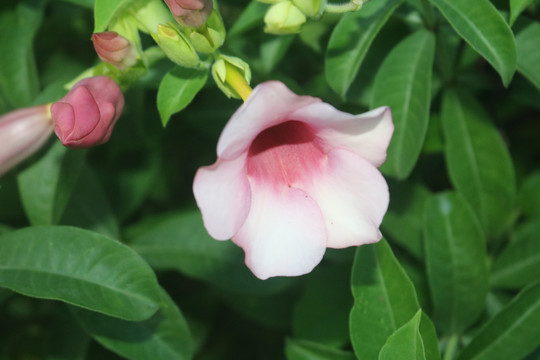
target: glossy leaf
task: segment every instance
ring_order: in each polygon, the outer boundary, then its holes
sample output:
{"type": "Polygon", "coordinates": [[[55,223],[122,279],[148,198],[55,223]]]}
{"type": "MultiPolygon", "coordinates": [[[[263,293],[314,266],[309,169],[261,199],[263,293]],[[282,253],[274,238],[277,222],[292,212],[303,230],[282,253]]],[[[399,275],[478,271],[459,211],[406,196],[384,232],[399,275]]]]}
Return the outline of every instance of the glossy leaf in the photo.
{"type": "Polygon", "coordinates": [[[363,60],[376,36],[394,11],[402,2],[402,0],[381,0],[376,2],[368,2],[362,9],[362,11],[348,13],[344,15],[334,29],[330,38],[327,49],[325,61],[325,73],[327,81],[331,88],[344,99],[348,90],[355,78],[361,66],[363,60]]]}
{"type": "Polygon", "coordinates": [[[525,224],[516,230],[512,235],[512,240],[504,250],[496,257],[492,267],[492,272],[491,281],[494,286],[500,287],[517,289],[536,281],[540,281],[540,243],[539,239],[540,229],[540,222],[534,220],[525,224]]]}
{"type": "Polygon", "coordinates": [[[419,310],[416,315],[412,318],[404,325],[394,332],[389,338],[381,350],[378,359],[381,360],[392,360],[396,359],[405,360],[426,360],[422,338],[420,334],[419,327],[422,314],[421,310],[419,310]]]}
{"type": "Polygon", "coordinates": [[[293,339],[287,338],[285,344],[285,352],[287,360],[352,360],[356,359],[353,353],[337,349],[320,344],[316,342],[306,341],[308,340],[293,339]]]}
{"type": "Polygon", "coordinates": [[[179,112],[189,105],[196,95],[202,88],[206,82],[208,75],[208,70],[189,69],[177,66],[166,74],[163,78],[160,84],[157,97],[157,104],[163,126],[166,126],[171,116],[176,113],[179,112]]]}
{"type": "Polygon", "coordinates": [[[496,360],[521,359],[540,345],[540,328],[538,325],[540,322],[540,281],[522,291],[498,314],[493,318],[482,328],[465,348],[457,359],[459,360],[496,360]]]}
{"type": "Polygon", "coordinates": [[[417,161],[421,151],[428,126],[431,97],[431,80],[435,46],[435,39],[433,33],[423,30],[419,30],[401,41],[384,60],[376,76],[373,90],[372,107],[376,107],[384,105],[389,106],[392,110],[395,129],[388,151],[388,158],[381,168],[384,173],[400,179],[407,178],[417,161]]]}
{"type": "Polygon", "coordinates": [[[150,218],[127,231],[126,237],[133,248],[154,267],[160,269],[176,269],[187,276],[207,281],[223,289],[231,291],[258,293],[271,292],[282,289],[290,283],[291,279],[283,278],[275,278],[263,281],[255,278],[245,265],[241,249],[229,241],[216,241],[208,235],[203,225],[201,216],[198,211],[188,211],[179,213],[173,213],[155,218],[150,218]]]}
{"type": "Polygon", "coordinates": [[[432,296],[434,311],[434,320],[440,330],[446,333],[458,333],[474,323],[483,310],[489,288],[489,276],[487,264],[488,260],[484,235],[480,225],[473,211],[464,199],[457,194],[448,192],[434,196],[427,201],[424,214],[425,228],[425,255],[427,272],[432,296]]]}
{"type": "Polygon", "coordinates": [[[471,97],[449,90],[444,94],[442,112],[443,127],[446,144],[445,155],[451,181],[455,188],[460,192],[473,208],[481,221],[487,235],[496,237],[508,226],[513,219],[515,196],[515,178],[512,161],[503,140],[495,127],[488,119],[483,109],[471,97]]]}
{"type": "Polygon", "coordinates": [[[538,40],[540,37],[540,25],[537,21],[532,23],[519,32],[516,37],[517,55],[517,70],[523,75],[539,89],[540,89],[540,49],[538,45],[538,40]]]}
{"type": "Polygon", "coordinates": [[[53,225],[58,223],[70,198],[73,189],[83,168],[86,151],[78,149],[75,150],[66,148],[58,140],[48,151],[47,153],[36,162],[19,173],[18,180],[19,189],[23,205],[28,218],[32,225],[53,225]]]}
{"type": "Polygon", "coordinates": [[[70,227],[50,226],[46,227],[38,226],[16,231],[0,236],[0,285],[25,295],[40,298],[59,300],[95,311],[124,319],[135,320],[145,320],[158,310],[159,295],[157,281],[152,269],[130,248],[104,236],[84,230],[70,227]]]}
{"type": "Polygon", "coordinates": [[[513,25],[515,21],[521,13],[523,11],[531,4],[536,0],[510,0],[510,16],[509,25],[513,25]]]}
{"type": "MultiPolygon", "coordinates": [[[[384,240],[376,244],[358,247],[353,267],[351,285],[354,298],[354,303],[350,316],[350,330],[351,340],[356,356],[361,359],[372,359],[376,358],[389,336],[406,323],[416,314],[419,308],[414,287],[392,252],[388,244],[384,240]]],[[[421,332],[427,343],[426,348],[431,360],[440,358],[437,345],[435,330],[426,315],[421,324],[421,332]]]]}
{"type": "Polygon", "coordinates": [[[92,312],[79,308],[71,308],[83,328],[99,343],[110,350],[128,359],[135,360],[147,360],[192,359],[193,343],[188,325],[180,310],[165,291],[161,288],[161,307],[150,319],[138,322],[127,321],[92,312]]]}
{"type": "Polygon", "coordinates": [[[473,1],[465,0],[431,0],[439,9],[459,35],[474,49],[490,63],[497,71],[501,77],[504,85],[508,86],[513,76],[516,69],[516,46],[512,32],[502,16],[489,0],[477,0],[473,1]]]}

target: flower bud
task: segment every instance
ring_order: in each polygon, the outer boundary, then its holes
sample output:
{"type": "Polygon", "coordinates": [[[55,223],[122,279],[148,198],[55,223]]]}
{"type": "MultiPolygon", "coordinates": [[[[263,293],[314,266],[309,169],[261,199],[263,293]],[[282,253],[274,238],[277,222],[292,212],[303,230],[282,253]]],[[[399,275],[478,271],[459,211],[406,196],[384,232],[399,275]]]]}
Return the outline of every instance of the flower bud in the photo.
{"type": "Polygon", "coordinates": [[[224,92],[227,97],[232,97],[238,99],[243,98],[236,89],[241,89],[247,85],[249,89],[245,91],[250,92],[249,83],[251,79],[251,73],[249,65],[239,58],[230,56],[220,55],[219,59],[212,65],[212,75],[218,87],[224,92]],[[237,73],[240,79],[236,78],[237,73]]]}
{"type": "Polygon", "coordinates": [[[172,61],[181,66],[191,68],[196,67],[199,63],[199,58],[197,53],[193,46],[184,34],[183,34],[171,24],[165,25],[159,24],[157,34],[152,32],[152,36],[156,42],[168,57],[172,61]]]}
{"type": "Polygon", "coordinates": [[[275,4],[270,7],[266,13],[264,18],[265,26],[264,32],[280,35],[301,32],[301,27],[306,21],[306,16],[290,1],[284,1],[275,4]]]}
{"type": "Polygon", "coordinates": [[[181,26],[188,27],[197,28],[203,25],[212,12],[213,10],[213,0],[165,0],[165,1],[176,20],[181,26]]]}
{"type": "Polygon", "coordinates": [[[0,176],[19,163],[31,155],[43,146],[52,133],[54,125],[50,114],[49,105],[42,105],[34,107],[16,110],[0,117],[0,176]]]}
{"type": "Polygon", "coordinates": [[[133,65],[137,62],[137,52],[134,46],[124,37],[115,32],[109,31],[110,32],[93,33],[92,39],[96,52],[101,60],[105,62],[110,63],[122,70],[133,65]]]}
{"type": "Polygon", "coordinates": [[[326,5],[327,1],[325,0],[292,0],[293,4],[306,15],[313,18],[317,17],[321,15],[326,5]]]}
{"type": "Polygon", "coordinates": [[[222,20],[218,11],[214,10],[204,25],[199,28],[185,28],[184,30],[186,35],[190,40],[196,50],[201,53],[211,54],[223,44],[226,36],[226,31],[222,20]]]}
{"type": "Polygon", "coordinates": [[[84,79],[75,84],[65,97],[52,105],[51,111],[54,122],[54,131],[65,147],[84,148],[102,144],[109,140],[114,126],[123,111],[124,103],[124,98],[120,88],[115,81],[105,76],[98,76],[84,79]]]}

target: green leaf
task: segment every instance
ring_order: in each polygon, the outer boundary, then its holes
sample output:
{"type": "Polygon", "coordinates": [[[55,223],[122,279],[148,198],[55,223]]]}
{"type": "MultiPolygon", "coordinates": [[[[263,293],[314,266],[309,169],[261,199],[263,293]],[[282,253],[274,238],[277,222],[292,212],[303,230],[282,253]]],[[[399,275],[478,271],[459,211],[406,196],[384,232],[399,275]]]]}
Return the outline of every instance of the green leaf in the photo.
{"type": "Polygon", "coordinates": [[[521,359],[540,345],[540,304],[540,283],[538,282],[533,285],[525,289],[517,295],[515,299],[485,325],[465,348],[457,359],[459,360],[496,360],[521,359]]]}
{"type": "Polygon", "coordinates": [[[515,21],[521,13],[523,11],[531,4],[536,0],[510,0],[510,18],[509,23],[512,27],[515,21]]]}
{"type": "Polygon", "coordinates": [[[59,300],[105,314],[129,320],[145,320],[157,311],[159,299],[157,280],[151,268],[130,248],[113,240],[98,234],[76,228],[56,226],[36,226],[23,229],[0,236],[0,285],[25,295],[34,297],[59,300]]]}
{"type": "Polygon", "coordinates": [[[465,0],[431,0],[432,3],[436,5],[455,30],[467,43],[490,63],[500,75],[505,86],[508,86],[513,76],[516,69],[516,46],[512,32],[502,16],[489,0],[477,0],[473,1],[465,0]]]}
{"type": "Polygon", "coordinates": [[[165,291],[161,288],[161,307],[152,317],[147,320],[139,322],[128,321],[115,318],[73,307],[72,310],[79,322],[90,335],[104,347],[128,359],[135,360],[148,360],[191,359],[193,351],[193,342],[187,322],[180,310],[165,291]]]}
{"type": "MultiPolygon", "coordinates": [[[[406,323],[417,313],[419,307],[414,287],[403,269],[395,257],[386,241],[383,240],[377,244],[360,246],[357,250],[352,272],[351,286],[354,298],[354,304],[350,314],[350,330],[351,340],[356,356],[360,359],[375,359],[389,336],[406,323]]],[[[428,317],[423,316],[421,326],[422,336],[427,343],[426,350],[429,354],[428,359],[436,359],[440,358],[437,346],[435,331],[428,317]]]]}
{"type": "Polygon", "coordinates": [[[69,149],[65,147],[57,140],[46,154],[36,162],[19,173],[18,178],[18,183],[22,202],[26,213],[29,220],[32,225],[53,225],[58,223],[70,198],[73,189],[83,168],[86,151],[78,149],[69,149]]]}
{"type": "Polygon", "coordinates": [[[64,1],[72,3],[82,7],[85,7],[89,9],[94,9],[95,4],[95,0],[64,0],[64,1]]]}
{"type": "Polygon", "coordinates": [[[489,120],[483,109],[474,100],[471,95],[466,96],[450,90],[444,93],[442,111],[443,128],[446,144],[445,155],[451,181],[455,188],[461,193],[474,209],[480,220],[488,237],[497,237],[513,220],[513,215],[516,192],[515,178],[512,161],[508,150],[496,128],[489,120]]]}
{"type": "Polygon", "coordinates": [[[519,195],[520,209],[523,214],[530,217],[540,217],[540,193],[538,190],[540,187],[540,171],[537,171],[527,177],[523,183],[520,190],[519,195]]]}
{"type": "Polygon", "coordinates": [[[269,6],[266,4],[260,2],[252,1],[247,5],[242,13],[235,22],[230,30],[227,35],[229,39],[235,36],[242,34],[258,25],[263,23],[263,19],[267,10],[269,6]]]}
{"type": "Polygon", "coordinates": [[[105,31],[110,23],[119,15],[123,12],[130,6],[134,5],[136,2],[140,2],[142,0],[95,0],[94,15],[94,33],[101,32],[105,31]]]}
{"type": "Polygon", "coordinates": [[[187,276],[207,281],[223,290],[252,293],[265,293],[280,290],[287,286],[293,280],[285,278],[275,278],[263,281],[256,278],[246,267],[241,249],[230,241],[216,241],[209,236],[204,227],[200,213],[196,210],[168,214],[154,218],[149,218],[126,231],[126,238],[132,247],[156,269],[176,269],[187,276]]]}
{"type": "Polygon", "coordinates": [[[422,314],[421,310],[419,310],[414,317],[410,319],[407,323],[394,332],[388,339],[381,350],[378,359],[381,360],[393,360],[397,359],[404,360],[426,360],[423,342],[419,330],[419,326],[422,314]]]}
{"type": "Polygon", "coordinates": [[[457,194],[448,192],[431,197],[426,204],[424,217],[425,225],[425,251],[426,265],[433,303],[434,311],[434,320],[440,330],[446,333],[458,333],[474,323],[484,308],[489,286],[488,261],[484,235],[475,214],[465,200],[457,194]]]}
{"type": "Polygon", "coordinates": [[[54,310],[52,319],[47,330],[48,335],[46,360],[85,360],[87,349],[91,339],[77,322],[65,306],[56,306],[54,310]]]}
{"type": "Polygon", "coordinates": [[[368,2],[360,11],[347,13],[341,19],[333,31],[328,44],[325,61],[325,73],[327,81],[331,88],[344,99],[348,90],[357,75],[363,60],[376,36],[394,11],[402,2],[402,0],[380,0],[378,1],[368,2]]]}
{"type": "Polygon", "coordinates": [[[78,227],[97,232],[109,237],[116,239],[120,237],[120,233],[119,226],[105,193],[94,172],[90,167],[85,166],[79,179],[73,190],[72,195],[61,220],[61,225],[69,225],[78,227]]]}
{"type": "Polygon", "coordinates": [[[534,220],[523,225],[512,234],[512,238],[509,244],[495,259],[492,269],[491,281],[493,285],[498,287],[518,289],[539,279],[540,269],[540,243],[538,235],[540,232],[540,222],[534,220]]]}
{"type": "Polygon", "coordinates": [[[157,96],[157,104],[163,126],[166,126],[170,118],[170,116],[182,110],[191,103],[195,96],[202,88],[206,82],[208,75],[208,70],[189,69],[177,66],[167,73],[163,78],[160,84],[157,96]]]}
{"type": "Polygon", "coordinates": [[[33,49],[33,40],[41,24],[45,0],[33,0],[31,1],[19,1],[15,9],[1,12],[0,15],[0,61],[0,106],[0,112],[3,107],[6,111],[27,106],[31,104],[34,97],[39,93],[39,82],[33,49]]]}
{"type": "Polygon", "coordinates": [[[516,37],[517,55],[517,70],[539,89],[540,89],[540,49],[538,45],[538,40],[540,37],[540,24],[536,22],[532,22],[532,23],[519,32],[516,37]]]}
{"type": "Polygon", "coordinates": [[[395,129],[388,151],[388,158],[381,168],[384,173],[400,179],[406,179],[414,167],[420,154],[428,127],[431,96],[431,82],[432,70],[435,48],[435,38],[432,33],[424,30],[419,30],[401,41],[384,60],[375,78],[372,102],[372,107],[387,105],[392,109],[395,129]]]}
{"type": "Polygon", "coordinates": [[[318,343],[305,340],[287,338],[285,344],[285,352],[287,360],[352,360],[356,359],[353,353],[329,347],[318,343]]]}
{"type": "Polygon", "coordinates": [[[269,36],[269,40],[261,43],[260,46],[260,71],[268,75],[283,58],[295,38],[295,35],[285,35],[283,36],[269,36]]]}

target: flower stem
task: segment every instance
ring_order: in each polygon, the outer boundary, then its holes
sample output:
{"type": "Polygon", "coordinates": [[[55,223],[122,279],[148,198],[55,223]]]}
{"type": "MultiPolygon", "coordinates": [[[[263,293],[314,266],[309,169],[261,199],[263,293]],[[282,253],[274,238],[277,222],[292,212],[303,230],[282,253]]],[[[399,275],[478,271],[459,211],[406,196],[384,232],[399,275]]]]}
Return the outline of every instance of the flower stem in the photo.
{"type": "Polygon", "coordinates": [[[457,349],[459,338],[457,334],[452,334],[449,338],[446,347],[443,360],[453,360],[454,358],[455,353],[457,349]]]}
{"type": "Polygon", "coordinates": [[[347,3],[337,4],[333,4],[329,3],[326,5],[325,12],[328,13],[332,13],[339,14],[358,10],[362,7],[365,2],[370,1],[368,0],[352,0],[351,2],[347,3]]]}
{"type": "Polygon", "coordinates": [[[236,67],[226,62],[225,64],[226,70],[225,82],[231,86],[245,102],[253,90],[245,79],[237,69],[236,67]]]}

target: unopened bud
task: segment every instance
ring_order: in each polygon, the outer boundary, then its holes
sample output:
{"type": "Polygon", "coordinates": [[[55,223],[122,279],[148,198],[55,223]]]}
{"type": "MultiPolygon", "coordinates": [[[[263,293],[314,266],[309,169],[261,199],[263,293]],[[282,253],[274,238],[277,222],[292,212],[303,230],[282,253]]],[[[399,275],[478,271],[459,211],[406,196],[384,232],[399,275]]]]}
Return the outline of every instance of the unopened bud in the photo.
{"type": "Polygon", "coordinates": [[[171,24],[166,25],[160,24],[157,33],[152,33],[153,38],[170,60],[181,66],[191,68],[196,67],[199,63],[199,58],[196,50],[184,34],[183,34],[171,24]]]}
{"type": "Polygon", "coordinates": [[[218,11],[214,10],[204,25],[198,28],[185,28],[184,30],[196,50],[201,53],[211,54],[223,44],[226,36],[226,30],[218,11]]]}
{"type": "Polygon", "coordinates": [[[133,65],[137,62],[137,52],[134,46],[124,37],[113,31],[97,33],[92,35],[92,39],[96,52],[101,60],[105,62],[110,63],[122,70],[133,65]]]}
{"type": "Polygon", "coordinates": [[[302,25],[306,22],[306,16],[290,1],[284,1],[275,4],[270,7],[266,13],[264,18],[265,26],[264,32],[281,35],[301,32],[302,25]]]}
{"type": "Polygon", "coordinates": [[[249,65],[244,61],[239,58],[230,56],[220,55],[219,59],[212,65],[212,75],[219,88],[224,92],[227,97],[232,97],[238,99],[246,99],[251,91],[249,84],[251,80],[251,71],[249,65]]]}
{"type": "Polygon", "coordinates": [[[321,15],[326,5],[327,1],[325,0],[292,0],[293,4],[306,15],[310,17],[315,18],[321,15]]]}
{"type": "Polygon", "coordinates": [[[203,25],[212,12],[213,10],[213,0],[165,0],[165,1],[176,20],[181,25],[187,27],[197,28],[203,25]]]}
{"type": "Polygon", "coordinates": [[[121,90],[115,81],[105,76],[98,76],[84,79],[75,84],[65,97],[52,105],[51,110],[55,132],[64,146],[78,148],[85,148],[105,143],[109,140],[115,124],[123,111],[124,103],[124,98],[121,90]]]}
{"type": "Polygon", "coordinates": [[[27,158],[43,146],[52,133],[54,125],[50,114],[49,105],[43,105],[34,107],[16,110],[0,117],[0,176],[27,158]]]}

